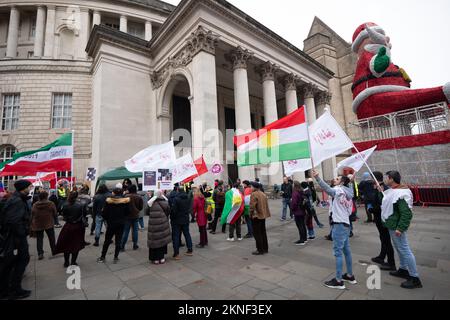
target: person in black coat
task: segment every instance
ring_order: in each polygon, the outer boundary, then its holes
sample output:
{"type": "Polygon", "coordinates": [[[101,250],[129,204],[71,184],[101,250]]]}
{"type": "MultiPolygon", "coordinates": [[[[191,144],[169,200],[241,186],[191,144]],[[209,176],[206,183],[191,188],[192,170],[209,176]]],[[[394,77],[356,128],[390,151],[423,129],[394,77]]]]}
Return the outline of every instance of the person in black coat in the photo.
{"type": "MultiPolygon", "coordinates": [[[[58,208],[58,198],[56,194],[56,190],[50,190],[50,195],[48,200],[54,203],[56,208],[58,208]]],[[[59,222],[58,213],[55,218],[54,224],[55,224],[54,228],[60,228],[62,227],[59,222]]]]}
{"type": "Polygon", "coordinates": [[[0,231],[3,237],[11,241],[4,241],[11,245],[5,247],[4,256],[0,263],[0,298],[4,299],[7,297],[14,300],[27,298],[31,295],[31,291],[23,289],[21,284],[23,276],[30,259],[27,237],[30,231],[31,212],[28,203],[31,183],[25,180],[18,180],[14,185],[16,191],[7,201],[4,206],[0,216],[0,231]],[[16,254],[13,253],[17,250],[16,254]]]}
{"type": "Polygon", "coordinates": [[[98,263],[104,263],[109,246],[114,238],[115,242],[114,264],[119,261],[119,255],[121,247],[121,242],[126,221],[131,212],[130,203],[130,198],[123,197],[123,189],[116,188],[113,192],[112,196],[107,198],[102,214],[103,219],[106,221],[107,227],[105,236],[105,240],[100,258],[96,259],[98,263]]]}
{"type": "Polygon", "coordinates": [[[63,205],[62,212],[65,224],[59,235],[56,246],[56,250],[55,254],[64,253],[64,267],[74,266],[78,265],[76,261],[81,250],[85,248],[85,243],[84,239],[85,233],[85,228],[86,214],[84,205],[79,201],[77,201],[78,196],[78,192],[72,191],[69,195],[67,202],[63,205]]]}
{"type": "Polygon", "coordinates": [[[95,241],[94,246],[99,248],[99,242],[101,234],[102,227],[104,222],[103,220],[102,213],[104,207],[106,203],[106,199],[111,196],[111,194],[108,189],[106,185],[103,184],[99,186],[96,194],[93,199],[93,217],[95,217],[95,241]]]}
{"type": "Polygon", "coordinates": [[[192,241],[189,230],[189,226],[190,220],[189,214],[191,209],[191,202],[188,196],[184,190],[180,189],[177,196],[173,201],[171,208],[170,216],[172,228],[172,237],[174,250],[174,254],[173,256],[175,260],[180,260],[179,256],[180,238],[182,233],[185,238],[188,250],[185,255],[192,256],[193,252],[193,248],[192,241]]]}

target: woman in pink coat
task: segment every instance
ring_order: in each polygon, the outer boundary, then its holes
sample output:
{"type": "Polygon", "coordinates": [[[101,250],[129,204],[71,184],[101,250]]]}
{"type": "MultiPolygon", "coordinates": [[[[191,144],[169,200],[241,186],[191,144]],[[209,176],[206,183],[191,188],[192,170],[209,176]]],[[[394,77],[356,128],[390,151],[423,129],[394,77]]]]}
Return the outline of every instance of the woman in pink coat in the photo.
{"type": "Polygon", "coordinates": [[[194,198],[193,205],[193,214],[197,222],[199,228],[200,236],[200,243],[195,247],[199,248],[203,248],[208,245],[207,232],[207,216],[205,212],[205,198],[198,188],[194,186],[193,191],[194,198]]]}

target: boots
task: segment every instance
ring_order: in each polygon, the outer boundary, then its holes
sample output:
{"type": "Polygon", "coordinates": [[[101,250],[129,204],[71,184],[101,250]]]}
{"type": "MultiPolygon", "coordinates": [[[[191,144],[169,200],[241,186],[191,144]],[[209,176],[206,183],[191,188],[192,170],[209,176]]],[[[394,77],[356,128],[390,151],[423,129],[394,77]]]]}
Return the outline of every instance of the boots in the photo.
{"type": "Polygon", "coordinates": [[[94,242],[93,246],[98,247],[99,247],[99,238],[96,237],[95,240],[95,244],[94,242]]]}
{"type": "Polygon", "coordinates": [[[390,275],[395,277],[407,279],[407,281],[410,277],[409,272],[406,270],[400,268],[396,271],[390,272],[390,275]]]}
{"type": "Polygon", "coordinates": [[[412,289],[421,288],[423,287],[421,282],[419,278],[415,277],[409,277],[409,279],[401,284],[401,287],[407,289],[412,289]]]}

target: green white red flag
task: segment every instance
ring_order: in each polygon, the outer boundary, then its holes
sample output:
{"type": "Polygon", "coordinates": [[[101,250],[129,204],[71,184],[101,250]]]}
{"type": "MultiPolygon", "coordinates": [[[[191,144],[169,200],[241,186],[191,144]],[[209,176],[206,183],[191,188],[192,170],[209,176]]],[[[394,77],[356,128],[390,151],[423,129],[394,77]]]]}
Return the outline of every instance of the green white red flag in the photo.
{"type": "Polygon", "coordinates": [[[73,154],[73,146],[72,133],[66,133],[50,144],[39,149],[14,154],[12,159],[9,160],[0,164],[0,176],[34,176],[39,172],[48,172],[71,171],[73,154]]]}

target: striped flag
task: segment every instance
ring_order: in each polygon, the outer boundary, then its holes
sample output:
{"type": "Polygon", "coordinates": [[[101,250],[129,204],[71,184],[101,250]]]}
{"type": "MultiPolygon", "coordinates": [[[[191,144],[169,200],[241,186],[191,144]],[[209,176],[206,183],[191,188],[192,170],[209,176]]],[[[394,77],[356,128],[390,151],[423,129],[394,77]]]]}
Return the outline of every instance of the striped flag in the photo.
{"type": "Polygon", "coordinates": [[[32,176],[39,172],[71,171],[71,166],[73,155],[72,133],[66,133],[50,144],[39,149],[14,154],[12,159],[0,164],[0,176],[32,176]]]}
{"type": "Polygon", "coordinates": [[[238,189],[234,188],[228,191],[225,195],[225,203],[221,218],[221,224],[233,224],[240,218],[244,211],[244,205],[245,205],[243,196],[238,189]]]}
{"type": "Polygon", "coordinates": [[[309,144],[307,122],[306,124],[305,107],[303,106],[296,111],[283,118],[272,123],[260,130],[247,134],[234,137],[237,148],[238,166],[245,166],[301,159],[306,159],[311,157],[309,144]]]}

